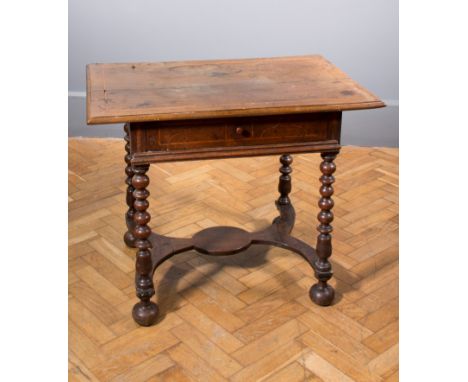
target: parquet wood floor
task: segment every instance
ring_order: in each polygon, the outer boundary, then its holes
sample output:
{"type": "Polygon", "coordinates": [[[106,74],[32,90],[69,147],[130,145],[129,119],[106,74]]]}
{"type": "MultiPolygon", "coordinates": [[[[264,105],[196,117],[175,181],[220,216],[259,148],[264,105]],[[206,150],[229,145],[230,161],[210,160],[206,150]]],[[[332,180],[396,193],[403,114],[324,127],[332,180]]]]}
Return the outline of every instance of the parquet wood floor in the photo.
{"type": "MultiPolygon", "coordinates": [[[[134,252],[123,244],[125,201],[124,140],[96,139],[70,139],[69,144],[69,376],[71,381],[288,381],[398,381],[398,149],[386,149],[345,147],[337,159],[333,263],[335,276],[332,282],[337,292],[336,304],[325,308],[316,306],[309,300],[308,289],[314,283],[313,272],[302,258],[283,249],[257,246],[232,257],[208,257],[192,252],[176,256],[156,270],[154,279],[161,316],[156,326],[141,329],[131,319],[131,308],[136,301],[133,284],[134,252]]],[[[274,202],[277,197],[278,157],[262,157],[198,162],[183,162],[152,165],[149,174],[151,227],[159,233],[183,237],[209,226],[231,225],[253,230],[265,226],[277,215],[274,202]]],[[[314,245],[319,181],[319,154],[294,155],[292,200],[298,214],[293,234],[314,245]]]]}

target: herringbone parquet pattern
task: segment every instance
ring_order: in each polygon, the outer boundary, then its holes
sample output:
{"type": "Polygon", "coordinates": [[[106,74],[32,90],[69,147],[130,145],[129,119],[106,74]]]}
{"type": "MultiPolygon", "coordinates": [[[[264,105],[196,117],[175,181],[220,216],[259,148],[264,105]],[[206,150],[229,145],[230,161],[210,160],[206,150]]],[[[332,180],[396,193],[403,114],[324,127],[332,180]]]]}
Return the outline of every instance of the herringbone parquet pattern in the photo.
{"type": "MultiPolygon", "coordinates": [[[[335,274],[332,284],[337,290],[336,304],[325,308],[316,306],[309,300],[308,289],[314,283],[313,272],[301,257],[281,249],[258,246],[232,257],[208,257],[193,252],[176,256],[161,266],[155,273],[156,300],[162,313],[156,326],[141,329],[131,319],[131,308],[136,301],[133,284],[134,268],[134,251],[123,244],[125,201],[123,140],[73,139],[69,142],[69,375],[71,381],[392,381],[398,380],[398,150],[344,147],[337,160],[334,233],[334,253],[331,259],[335,274]]],[[[278,157],[262,157],[212,161],[169,163],[151,166],[150,207],[152,228],[159,233],[183,237],[209,226],[231,225],[253,230],[266,225],[277,215],[274,202],[277,197],[278,157]]],[[[298,213],[293,234],[314,245],[319,181],[319,155],[294,155],[292,200],[298,213]]]]}

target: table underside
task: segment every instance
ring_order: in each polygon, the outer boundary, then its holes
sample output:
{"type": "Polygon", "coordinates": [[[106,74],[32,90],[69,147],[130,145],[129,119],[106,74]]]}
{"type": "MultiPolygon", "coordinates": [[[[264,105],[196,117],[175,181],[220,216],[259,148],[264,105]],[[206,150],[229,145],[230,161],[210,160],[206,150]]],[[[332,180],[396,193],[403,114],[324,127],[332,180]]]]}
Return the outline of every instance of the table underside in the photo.
{"type": "Polygon", "coordinates": [[[334,297],[334,290],[327,282],[332,276],[331,264],[328,260],[332,252],[331,243],[332,200],[335,165],[333,161],[340,150],[341,112],[324,112],[291,115],[229,118],[203,120],[138,122],[125,125],[127,189],[127,204],[129,208],[126,214],[127,231],[124,237],[126,244],[137,249],[136,270],[136,292],[141,301],[133,308],[133,317],[138,324],[148,326],[156,322],[159,307],[149,299],[155,294],[152,278],[155,271],[162,263],[175,255],[192,250],[208,255],[217,256],[233,255],[257,244],[277,246],[299,254],[310,264],[318,281],[310,288],[310,297],[317,305],[330,305],[334,297]],[[149,178],[146,174],[151,163],[170,161],[225,158],[266,155],[280,154],[280,173],[278,189],[280,195],[276,202],[279,214],[267,228],[254,232],[249,232],[236,227],[212,227],[201,230],[189,238],[177,238],[164,236],[153,232],[148,224],[150,220],[148,196],[149,178]],[[317,244],[316,249],[291,235],[295,219],[295,212],[289,196],[291,189],[292,158],[290,153],[320,152],[323,160],[320,167],[322,173],[319,206],[320,207],[317,244]]]}

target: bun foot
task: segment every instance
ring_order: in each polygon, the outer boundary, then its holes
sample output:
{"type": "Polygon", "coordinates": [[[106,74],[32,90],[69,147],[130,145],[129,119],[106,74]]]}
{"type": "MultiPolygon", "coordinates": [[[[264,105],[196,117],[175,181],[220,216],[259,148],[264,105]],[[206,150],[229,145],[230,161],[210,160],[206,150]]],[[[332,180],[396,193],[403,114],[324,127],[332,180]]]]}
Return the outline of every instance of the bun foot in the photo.
{"type": "Polygon", "coordinates": [[[136,304],[133,308],[132,315],[135,322],[142,326],[150,326],[155,323],[159,312],[158,306],[153,302],[150,301],[146,302],[140,302],[136,304]]]}
{"type": "Polygon", "coordinates": [[[131,248],[136,248],[135,244],[135,240],[136,240],[133,234],[129,231],[127,231],[124,235],[124,241],[127,246],[131,248]]]}
{"type": "Polygon", "coordinates": [[[333,287],[327,284],[322,284],[318,283],[313,285],[310,289],[309,294],[312,301],[318,305],[322,306],[326,306],[330,305],[333,301],[335,293],[333,287]]]}

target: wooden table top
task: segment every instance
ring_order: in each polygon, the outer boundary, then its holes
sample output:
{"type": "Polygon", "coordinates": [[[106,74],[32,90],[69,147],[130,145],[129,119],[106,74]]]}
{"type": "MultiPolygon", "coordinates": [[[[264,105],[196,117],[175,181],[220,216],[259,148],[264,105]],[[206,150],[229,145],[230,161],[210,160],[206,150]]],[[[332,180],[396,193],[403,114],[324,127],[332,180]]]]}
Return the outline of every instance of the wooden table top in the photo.
{"type": "Polygon", "coordinates": [[[385,103],[351,79],[347,75],[321,56],[310,56],[266,58],[256,59],[223,60],[147,63],[93,64],[87,65],[87,124],[153,121],[264,115],[353,110],[383,107],[385,103]]]}

